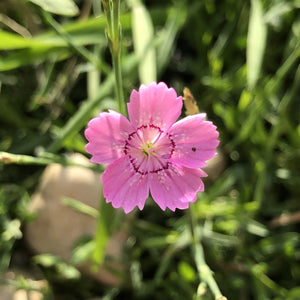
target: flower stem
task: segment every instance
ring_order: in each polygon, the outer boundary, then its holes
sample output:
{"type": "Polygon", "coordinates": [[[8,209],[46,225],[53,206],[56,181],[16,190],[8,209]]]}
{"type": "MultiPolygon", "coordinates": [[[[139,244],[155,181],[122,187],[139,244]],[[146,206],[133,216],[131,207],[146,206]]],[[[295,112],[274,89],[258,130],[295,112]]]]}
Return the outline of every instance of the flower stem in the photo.
{"type": "Polygon", "coordinates": [[[119,112],[124,115],[126,114],[124,98],[123,90],[122,85],[122,78],[120,62],[120,55],[118,54],[119,55],[114,55],[112,56],[113,62],[113,66],[115,75],[116,87],[116,93],[117,95],[119,112]]]}
{"type": "Polygon", "coordinates": [[[205,260],[203,247],[201,241],[200,235],[197,229],[196,232],[194,211],[193,210],[194,206],[192,205],[188,211],[189,213],[188,217],[190,225],[190,229],[192,242],[193,252],[196,265],[199,276],[203,282],[200,283],[198,288],[197,295],[199,297],[205,293],[205,287],[207,284],[214,295],[216,300],[226,300],[227,298],[223,296],[213,276],[213,272],[207,264],[205,260]]]}
{"type": "Polygon", "coordinates": [[[107,21],[107,34],[108,44],[110,49],[115,78],[115,86],[118,103],[119,112],[122,114],[126,114],[124,97],[122,83],[121,62],[120,64],[121,54],[121,35],[120,12],[120,0],[102,0],[102,3],[106,17],[107,21]]]}

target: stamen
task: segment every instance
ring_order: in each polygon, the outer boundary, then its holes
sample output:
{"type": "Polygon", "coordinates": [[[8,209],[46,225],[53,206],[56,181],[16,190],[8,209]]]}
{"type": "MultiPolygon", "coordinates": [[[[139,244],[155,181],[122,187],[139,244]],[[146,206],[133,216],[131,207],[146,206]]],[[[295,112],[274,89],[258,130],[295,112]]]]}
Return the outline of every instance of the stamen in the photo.
{"type": "Polygon", "coordinates": [[[129,134],[127,139],[125,142],[123,151],[125,155],[128,155],[130,163],[135,172],[142,175],[146,175],[150,173],[157,173],[162,171],[168,169],[170,164],[169,161],[174,151],[175,146],[175,142],[170,134],[166,133],[157,126],[151,124],[140,126],[137,130],[129,134]],[[164,138],[163,142],[159,143],[160,138],[164,138]]]}

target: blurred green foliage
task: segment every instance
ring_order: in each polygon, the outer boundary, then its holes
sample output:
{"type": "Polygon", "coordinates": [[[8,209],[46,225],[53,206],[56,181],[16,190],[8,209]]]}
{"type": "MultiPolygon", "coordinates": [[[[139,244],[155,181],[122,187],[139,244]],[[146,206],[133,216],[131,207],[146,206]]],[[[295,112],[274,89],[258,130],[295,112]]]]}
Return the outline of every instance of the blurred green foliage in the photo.
{"type": "MultiPolygon", "coordinates": [[[[230,299],[260,299],[293,300],[300,299],[300,187],[300,70],[299,66],[300,44],[300,0],[226,0],[128,1],[121,1],[123,83],[126,96],[139,85],[139,80],[149,80],[154,77],[174,87],[180,95],[184,87],[188,86],[198,101],[198,105],[218,127],[226,168],[214,183],[209,182],[193,208],[196,220],[195,229],[201,238],[208,264],[213,270],[220,289],[230,299]],[[142,9],[143,20],[136,15],[138,9],[142,9]],[[141,34],[141,27],[147,34],[141,34]]],[[[82,134],[86,123],[93,115],[107,108],[116,109],[113,74],[105,34],[105,19],[102,14],[99,0],[60,1],[58,12],[47,8],[46,1],[1,0],[0,8],[0,151],[48,159],[42,165],[57,161],[53,153],[63,156],[67,152],[84,152],[85,141],[82,134]]],[[[54,291],[63,291],[68,299],[84,299],[96,297],[107,299],[214,299],[209,291],[201,295],[207,288],[198,277],[197,270],[193,257],[186,215],[182,212],[162,212],[149,201],[143,211],[138,213],[130,229],[130,234],[124,253],[127,275],[122,286],[114,288],[100,287],[90,279],[81,277],[77,270],[53,256],[39,256],[27,263],[41,266],[54,291]]],[[[22,241],[22,225],[31,220],[26,208],[42,170],[41,166],[9,164],[1,156],[0,176],[0,271],[5,272],[10,265],[16,250],[25,247],[22,241]]],[[[83,251],[91,251],[88,240],[76,257],[86,257],[83,251]]]]}

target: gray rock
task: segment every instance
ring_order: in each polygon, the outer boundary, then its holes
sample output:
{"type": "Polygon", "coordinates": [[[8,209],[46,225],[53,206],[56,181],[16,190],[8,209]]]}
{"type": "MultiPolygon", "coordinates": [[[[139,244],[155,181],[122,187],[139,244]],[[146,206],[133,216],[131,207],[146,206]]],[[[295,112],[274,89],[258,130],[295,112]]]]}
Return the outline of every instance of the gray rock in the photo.
{"type": "MultiPolygon", "coordinates": [[[[37,254],[49,253],[58,256],[68,262],[70,261],[72,251],[76,242],[83,236],[94,236],[96,227],[96,220],[89,216],[76,211],[62,202],[63,198],[73,198],[98,210],[101,190],[100,179],[102,175],[84,167],[72,166],[65,167],[58,164],[54,164],[46,167],[41,177],[39,186],[32,198],[29,210],[36,215],[36,218],[25,227],[25,239],[34,252],[37,254]]],[[[112,257],[114,261],[112,267],[122,270],[121,257],[123,245],[127,238],[127,234],[121,231],[112,236],[107,247],[106,252],[107,256],[112,257]]],[[[103,267],[96,273],[90,271],[90,265],[85,265],[80,267],[80,269],[102,282],[109,285],[120,285],[121,279],[107,270],[103,267]]],[[[71,158],[82,164],[89,164],[89,162],[83,155],[75,154],[71,158]]]]}

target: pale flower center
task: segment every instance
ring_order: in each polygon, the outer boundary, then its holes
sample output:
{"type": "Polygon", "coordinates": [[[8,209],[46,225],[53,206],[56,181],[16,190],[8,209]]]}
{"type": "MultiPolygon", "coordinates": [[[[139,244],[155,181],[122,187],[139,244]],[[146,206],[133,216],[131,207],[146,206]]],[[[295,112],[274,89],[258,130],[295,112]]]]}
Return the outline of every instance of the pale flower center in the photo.
{"type": "Polygon", "coordinates": [[[155,152],[154,147],[153,149],[153,144],[151,142],[147,142],[147,144],[143,146],[142,153],[146,155],[147,156],[148,156],[152,153],[155,152]]]}
{"type": "Polygon", "coordinates": [[[151,173],[155,173],[165,169],[169,169],[169,161],[173,153],[175,146],[174,142],[171,135],[163,131],[158,127],[153,124],[140,126],[135,132],[133,132],[129,135],[125,143],[124,150],[125,155],[128,155],[131,165],[136,172],[145,175],[151,173]]]}

